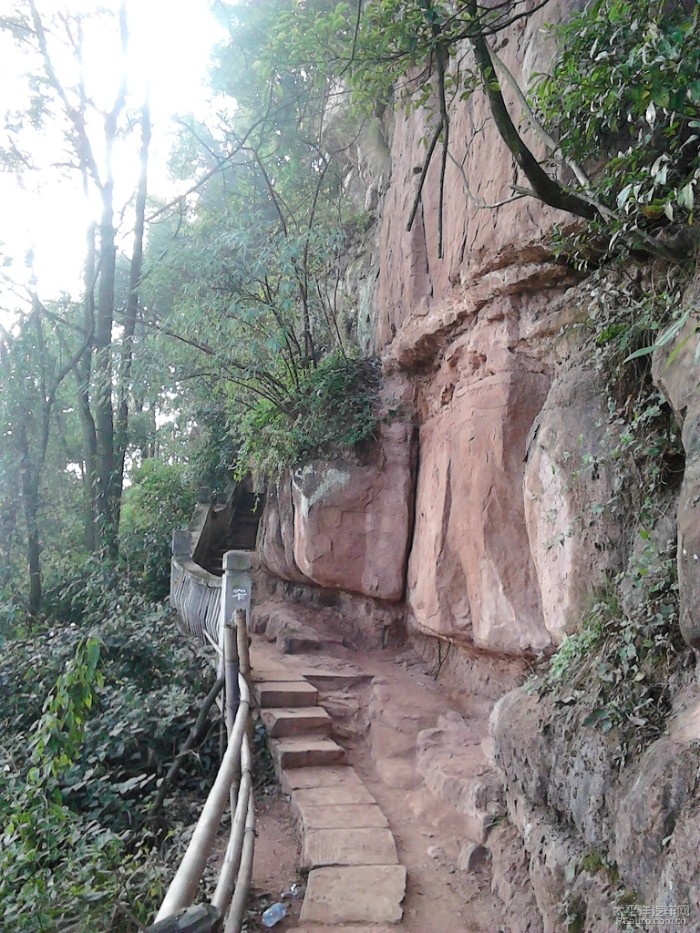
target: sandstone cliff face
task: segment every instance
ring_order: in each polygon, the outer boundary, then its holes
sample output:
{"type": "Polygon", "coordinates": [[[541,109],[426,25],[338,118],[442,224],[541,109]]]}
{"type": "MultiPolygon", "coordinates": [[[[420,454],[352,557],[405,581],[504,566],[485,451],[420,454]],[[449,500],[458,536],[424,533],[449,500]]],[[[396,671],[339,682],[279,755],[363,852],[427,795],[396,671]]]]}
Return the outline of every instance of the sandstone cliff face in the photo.
{"type": "MultiPolygon", "coordinates": [[[[544,241],[554,222],[568,223],[571,219],[531,199],[512,200],[512,185],[524,185],[488,116],[486,101],[479,94],[453,108],[451,132],[459,165],[448,160],[443,211],[444,257],[437,257],[438,160],[430,167],[413,231],[404,229],[416,191],[416,167],[421,165],[430,118],[420,111],[397,115],[390,134],[390,180],[380,205],[378,277],[372,300],[372,346],[394,379],[403,380],[413,398],[420,435],[414,530],[404,519],[410,505],[402,501],[392,532],[376,510],[395,512],[396,502],[366,508],[364,489],[376,481],[361,470],[341,482],[342,466],[316,464],[281,485],[279,519],[269,507],[262,542],[263,564],[279,576],[392,600],[401,599],[405,588],[411,624],[422,631],[504,654],[536,653],[559,641],[584,592],[576,567],[591,565],[593,532],[582,536],[572,526],[580,498],[597,491],[580,482],[574,491],[551,477],[565,465],[563,458],[582,447],[559,422],[557,399],[546,405],[557,363],[556,335],[577,313],[575,298],[568,296],[577,279],[566,266],[554,262],[544,241]],[[540,437],[529,458],[527,442],[537,417],[540,437]],[[400,576],[408,551],[407,575],[400,576]]],[[[501,56],[525,86],[545,59],[542,11],[514,26],[501,56]]],[[[584,403],[572,402],[578,433],[590,439],[604,398],[593,376],[584,403]]],[[[381,163],[382,174],[371,180],[372,160],[360,159],[363,179],[375,193],[387,186],[386,157],[381,163]]],[[[364,310],[374,281],[374,263],[355,261],[369,278],[353,289],[364,310]]],[[[413,492],[406,478],[401,485],[412,508],[413,492]]],[[[587,371],[582,369],[574,393],[578,393],[587,371]]]]}
{"type": "MultiPolygon", "coordinates": [[[[582,476],[572,483],[567,458],[579,458],[599,445],[606,404],[604,388],[593,370],[579,362],[576,372],[559,373],[560,333],[578,314],[575,275],[552,259],[545,242],[553,224],[571,220],[531,198],[492,208],[483,207],[512,199],[512,185],[525,185],[488,117],[485,101],[477,95],[453,110],[451,132],[462,168],[448,161],[443,212],[445,256],[437,257],[438,163],[430,167],[417,220],[410,234],[404,228],[416,188],[415,166],[421,163],[426,125],[420,114],[397,118],[392,144],[392,177],[381,215],[380,273],[376,299],[375,349],[382,355],[386,372],[400,373],[413,385],[420,429],[415,529],[408,568],[407,599],[411,623],[421,630],[486,650],[510,654],[537,653],[558,642],[580,609],[588,587],[578,570],[596,567],[593,577],[604,571],[611,546],[607,529],[575,527],[584,500],[603,501],[607,479],[582,476]]],[[[524,86],[545,60],[540,14],[515,26],[501,55],[524,86]]]]}
{"type": "MultiPolygon", "coordinates": [[[[539,361],[517,351],[521,330],[516,303],[509,299],[491,303],[469,331],[454,341],[446,351],[437,372],[421,392],[425,416],[420,429],[420,468],[416,504],[416,527],[409,566],[408,599],[415,623],[426,631],[473,642],[478,647],[507,652],[542,649],[548,643],[534,565],[530,557],[521,490],[528,432],[547,394],[549,378],[539,361]]],[[[525,309],[525,318],[533,318],[533,309],[525,309]]]]}
{"type": "Polygon", "coordinates": [[[414,428],[410,423],[396,421],[381,426],[377,452],[369,465],[360,465],[347,460],[315,461],[281,477],[271,495],[264,515],[260,544],[261,561],[264,568],[281,579],[296,583],[310,583],[322,587],[342,590],[394,603],[403,597],[406,562],[413,516],[413,496],[415,465],[414,428]]]}
{"type": "MultiPolygon", "coordinates": [[[[546,243],[553,224],[571,220],[529,198],[487,208],[512,198],[512,185],[525,186],[491,123],[482,96],[453,106],[451,129],[456,161],[448,161],[444,210],[444,257],[437,257],[439,159],[430,169],[413,230],[406,230],[430,123],[422,113],[398,114],[390,133],[391,174],[372,188],[380,192],[378,260],[363,265],[372,279],[356,290],[371,320],[369,343],[382,360],[385,374],[411,398],[417,431],[417,469],[414,473],[413,433],[401,421],[384,429],[379,467],[339,463],[313,464],[279,483],[277,509],[268,505],[262,548],[263,563],[278,576],[403,604],[408,628],[467,649],[516,657],[551,650],[580,625],[592,591],[628,560],[630,542],[606,507],[619,481],[604,451],[614,445],[608,418],[608,392],[586,327],[586,301],[580,277],[554,259],[546,243]]],[[[593,851],[603,853],[628,887],[651,905],[689,904],[700,919],[700,833],[695,786],[698,765],[698,699],[689,676],[673,686],[679,693],[669,732],[621,770],[614,739],[589,728],[565,731],[564,709],[519,690],[504,697],[492,721],[497,757],[506,784],[509,819],[527,854],[525,862],[545,931],[560,931],[567,910],[591,932],[614,929],[609,877],[585,859],[593,851]]],[[[683,634],[688,644],[700,651],[700,377],[694,321],[655,361],[655,378],[681,423],[687,464],[678,509],[678,559],[683,634]]],[[[546,66],[542,11],[514,26],[500,54],[522,85],[546,66]]],[[[668,502],[667,523],[673,537],[674,502],[668,502]]],[[[504,900],[516,901],[499,873],[504,900]]],[[[498,861],[498,833],[494,833],[493,858],[498,861]]],[[[698,300],[697,281],[687,300],[698,300]]],[[[545,8],[550,21],[558,8],[545,8]]]]}
{"type": "MultiPolygon", "coordinates": [[[[656,352],[654,356],[654,374],[657,383],[672,406],[678,423],[682,429],[682,439],[686,457],[686,465],[678,510],[678,567],[681,603],[681,629],[686,640],[696,651],[700,651],[700,516],[698,508],[700,501],[700,357],[698,350],[698,320],[696,312],[671,344],[656,352]]],[[[700,271],[686,295],[687,304],[697,309],[700,296],[700,271]]]]}
{"type": "MultiPolygon", "coordinates": [[[[391,146],[391,183],[382,206],[380,242],[381,264],[375,312],[375,349],[383,354],[404,329],[415,330],[423,325],[426,336],[438,343],[469,304],[469,297],[482,282],[486,293],[508,279],[515,268],[518,280],[527,279],[527,265],[549,255],[543,244],[543,233],[556,222],[570,224],[571,218],[531,199],[513,200],[512,185],[528,187],[495,129],[484,96],[477,92],[469,100],[452,106],[450,131],[454,160],[448,159],[445,179],[444,258],[438,258],[438,204],[439,158],[431,164],[416,220],[410,233],[405,229],[417,188],[417,171],[423,164],[426,137],[435,121],[420,111],[397,116],[391,146]]],[[[545,11],[541,11],[511,27],[501,44],[500,55],[522,86],[527,86],[536,72],[545,68],[551,51],[544,36],[545,11]]],[[[568,4],[556,3],[547,7],[546,21],[553,22],[568,4]]],[[[539,145],[525,125],[522,131],[535,152],[539,145]]]]}

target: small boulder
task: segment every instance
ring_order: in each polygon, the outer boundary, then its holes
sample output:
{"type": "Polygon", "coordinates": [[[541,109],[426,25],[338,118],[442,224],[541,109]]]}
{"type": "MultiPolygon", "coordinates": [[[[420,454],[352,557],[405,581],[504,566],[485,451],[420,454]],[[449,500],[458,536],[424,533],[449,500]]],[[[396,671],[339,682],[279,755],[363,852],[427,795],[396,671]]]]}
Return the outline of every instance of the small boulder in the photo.
{"type": "Polygon", "coordinates": [[[488,850],[485,846],[475,843],[465,843],[461,849],[458,858],[458,867],[461,871],[476,872],[483,868],[486,863],[490,858],[490,854],[488,850]]]}

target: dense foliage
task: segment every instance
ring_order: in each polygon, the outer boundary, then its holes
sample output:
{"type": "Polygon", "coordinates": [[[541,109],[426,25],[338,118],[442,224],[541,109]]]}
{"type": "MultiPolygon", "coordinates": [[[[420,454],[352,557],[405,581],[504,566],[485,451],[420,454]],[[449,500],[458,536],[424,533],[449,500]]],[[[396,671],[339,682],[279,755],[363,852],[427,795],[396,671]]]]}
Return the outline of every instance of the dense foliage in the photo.
{"type": "MultiPolygon", "coordinates": [[[[31,933],[60,929],[132,931],[136,919],[149,923],[172,867],[166,866],[169,847],[164,841],[164,830],[175,828],[186,814],[176,802],[169,803],[167,823],[148,824],[148,807],[159,780],[190,729],[197,700],[207,691],[210,668],[178,631],[168,612],[129,590],[116,575],[95,571],[66,585],[57,614],[65,620],[37,626],[5,643],[0,666],[0,767],[4,773],[0,809],[3,834],[0,850],[0,927],[31,933]]],[[[187,781],[201,791],[209,781],[211,754],[206,745],[189,760],[187,781]]]]}
{"type": "MultiPolygon", "coordinates": [[[[355,309],[344,304],[342,282],[347,259],[364,227],[344,181],[359,125],[347,117],[347,95],[340,82],[340,63],[299,45],[308,11],[290,2],[221,6],[231,38],[216,51],[211,80],[219,105],[217,120],[188,124],[171,161],[176,171],[187,176],[203,171],[204,179],[188,214],[162,217],[154,248],[147,257],[148,276],[144,284],[148,318],[159,332],[177,337],[169,349],[176,380],[206,386],[209,394],[205,428],[214,430],[220,454],[225,445],[240,476],[250,467],[267,474],[300,459],[354,447],[373,437],[378,379],[370,362],[359,360],[354,342],[355,309]]],[[[222,475],[213,446],[202,438],[211,455],[206,473],[222,475]]],[[[321,22],[333,5],[312,4],[321,22]]]]}
{"type": "Polygon", "coordinates": [[[541,75],[536,84],[535,104],[544,122],[555,135],[563,155],[589,167],[595,197],[613,212],[601,215],[595,227],[612,231],[612,243],[640,228],[653,232],[674,222],[692,226],[700,178],[700,5],[696,2],[657,3],[652,0],[593,0],[554,31],[561,53],[550,74],[541,75]]]}
{"type": "Polygon", "coordinates": [[[369,360],[345,356],[338,353],[328,356],[302,378],[290,394],[289,402],[282,408],[273,405],[266,399],[261,399],[243,418],[237,428],[242,440],[238,455],[238,471],[241,476],[251,470],[263,474],[274,474],[283,468],[321,456],[330,457],[360,449],[376,438],[379,375],[375,364],[369,360]]]}
{"type": "Polygon", "coordinates": [[[146,597],[156,600],[165,598],[169,590],[171,539],[173,530],[187,527],[196,501],[194,478],[183,464],[168,464],[155,459],[147,459],[131,476],[132,484],[124,493],[121,522],[121,559],[128,577],[146,597]]]}

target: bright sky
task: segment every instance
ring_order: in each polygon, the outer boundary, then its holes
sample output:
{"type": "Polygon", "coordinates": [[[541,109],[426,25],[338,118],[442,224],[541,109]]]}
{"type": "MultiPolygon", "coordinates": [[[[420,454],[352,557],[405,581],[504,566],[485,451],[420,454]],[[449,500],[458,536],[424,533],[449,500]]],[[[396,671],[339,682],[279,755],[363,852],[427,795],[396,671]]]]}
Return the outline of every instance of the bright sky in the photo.
{"type": "MultiPolygon", "coordinates": [[[[174,137],[173,114],[206,113],[209,95],[204,86],[210,48],[225,35],[209,10],[209,0],[127,0],[130,40],[127,69],[131,107],[138,108],[150,83],[153,136],[150,160],[149,193],[169,197],[175,189],[167,177],[166,160],[174,137]]],[[[0,281],[0,322],[8,317],[13,301],[6,284],[7,277],[22,278],[24,256],[33,249],[40,296],[46,300],[66,291],[79,294],[86,227],[96,204],[85,203],[78,177],[57,179],[55,170],[45,170],[62,158],[62,139],[48,130],[30,137],[33,157],[45,171],[15,173],[0,170],[0,274],[6,282],[0,281]]],[[[121,69],[118,32],[86,26],[85,55],[86,86],[100,104],[113,100],[121,69]]],[[[5,33],[0,32],[0,121],[7,111],[23,109],[27,101],[25,74],[33,67],[5,33]]],[[[138,163],[138,132],[131,147],[121,146],[115,150],[116,206],[134,190],[138,163]]],[[[117,8],[117,0],[38,0],[36,4],[46,23],[60,9],[89,14],[101,7],[117,8]]],[[[57,69],[67,76],[75,72],[71,58],[56,52],[57,69]]],[[[9,14],[16,5],[14,0],[0,0],[0,16],[9,14]]],[[[5,144],[0,122],[0,146],[5,144]]]]}

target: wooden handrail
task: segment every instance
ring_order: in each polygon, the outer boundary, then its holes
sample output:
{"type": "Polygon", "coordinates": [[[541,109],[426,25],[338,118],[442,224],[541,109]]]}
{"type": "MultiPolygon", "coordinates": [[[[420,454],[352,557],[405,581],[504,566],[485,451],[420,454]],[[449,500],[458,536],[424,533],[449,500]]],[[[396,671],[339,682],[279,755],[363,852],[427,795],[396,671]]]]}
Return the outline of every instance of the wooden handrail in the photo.
{"type": "Polygon", "coordinates": [[[242,741],[241,758],[241,778],[228,846],[216,889],[212,899],[212,905],[223,911],[230,904],[241,862],[244,836],[249,806],[252,796],[252,759],[248,740],[245,734],[242,741]]]}
{"type": "Polygon", "coordinates": [[[156,922],[190,905],[194,899],[215,839],[229,796],[231,785],[239,773],[242,741],[246,730],[250,706],[250,696],[248,686],[244,679],[240,677],[241,700],[226,752],[185,854],[156,917],[156,922]]]}
{"type": "MultiPolygon", "coordinates": [[[[251,877],[254,828],[254,811],[252,789],[252,757],[248,735],[250,711],[250,688],[245,676],[226,663],[228,694],[235,680],[239,696],[238,707],[229,728],[228,746],[213,785],[177,872],[167,892],[156,918],[156,925],[190,906],[195,897],[218,831],[227,800],[231,799],[232,821],[228,846],[211,906],[214,920],[224,916],[234,896],[236,910],[231,912],[225,929],[230,933],[240,932],[251,877]]],[[[249,672],[247,629],[245,613],[239,610],[235,614],[237,633],[233,633],[233,626],[226,626],[225,654],[238,661],[237,645],[242,646],[241,668],[249,672]]],[[[201,933],[208,933],[208,928],[204,926],[201,933]]],[[[221,927],[211,926],[212,932],[221,927]]]]}
{"type": "Polygon", "coordinates": [[[250,689],[246,676],[249,672],[247,617],[250,611],[250,552],[228,550],[223,559],[223,577],[217,577],[196,564],[192,558],[203,525],[201,520],[195,529],[174,534],[171,579],[171,604],[178,612],[186,630],[214,648],[215,666],[226,681],[226,699],[222,709],[227,715],[228,742],[215,780],[182,860],[157,914],[155,925],[147,933],[163,930],[189,930],[192,923],[192,933],[214,933],[220,931],[227,911],[226,933],[240,933],[251,880],[254,843],[254,809],[252,787],[252,758],[250,740],[250,689]],[[191,907],[217,835],[227,801],[231,803],[232,823],[226,853],[213,899],[205,915],[191,907]]]}
{"type": "MultiPolygon", "coordinates": [[[[218,933],[222,930],[223,916],[219,910],[209,905],[196,905],[168,917],[146,928],[142,933],[218,933]]],[[[240,933],[240,928],[235,933],[240,933]]]]}
{"type": "Polygon", "coordinates": [[[243,842],[241,861],[234,892],[224,933],[241,933],[243,922],[245,918],[245,911],[252,878],[253,859],[254,855],[255,821],[252,792],[249,799],[243,842]]]}

